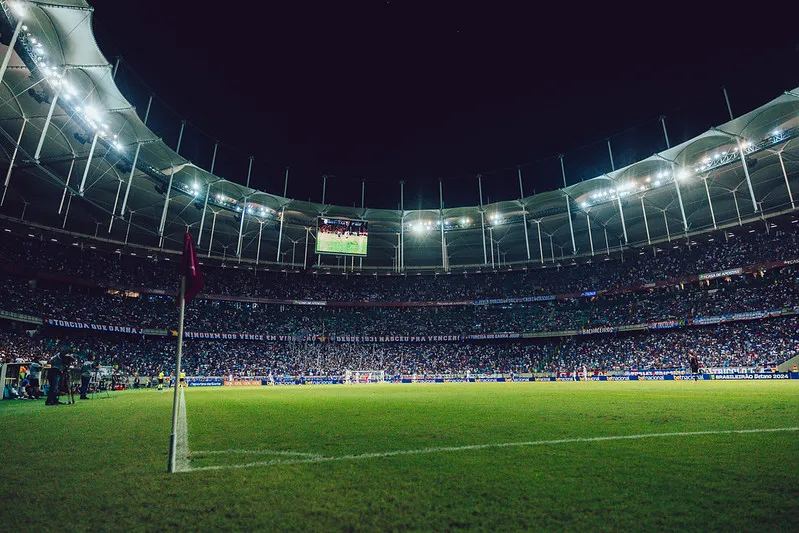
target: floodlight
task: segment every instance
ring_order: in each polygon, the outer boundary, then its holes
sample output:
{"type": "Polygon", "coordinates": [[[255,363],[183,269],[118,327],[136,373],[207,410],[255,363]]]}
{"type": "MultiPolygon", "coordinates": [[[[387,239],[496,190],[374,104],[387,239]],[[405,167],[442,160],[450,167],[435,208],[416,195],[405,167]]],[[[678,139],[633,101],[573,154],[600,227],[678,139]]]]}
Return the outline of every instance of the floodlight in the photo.
{"type": "MultiPolygon", "coordinates": [[[[86,106],[84,113],[87,118],[96,121],[99,119],[99,112],[96,108],[92,106],[88,106],[87,108],[86,106]]],[[[80,108],[78,108],[78,111],[80,111],[80,108]]]]}
{"type": "Polygon", "coordinates": [[[583,208],[586,208],[588,206],[588,202],[584,201],[579,205],[583,208]]]}
{"type": "Polygon", "coordinates": [[[14,15],[20,18],[24,18],[26,14],[26,10],[25,7],[21,1],[9,2],[9,6],[14,15]]]}

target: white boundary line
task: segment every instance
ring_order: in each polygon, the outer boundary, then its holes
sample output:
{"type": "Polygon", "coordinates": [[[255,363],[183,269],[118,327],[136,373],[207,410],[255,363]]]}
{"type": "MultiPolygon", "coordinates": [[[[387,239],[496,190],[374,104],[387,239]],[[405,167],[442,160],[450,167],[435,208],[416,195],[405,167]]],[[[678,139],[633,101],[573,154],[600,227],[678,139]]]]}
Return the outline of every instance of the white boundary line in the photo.
{"type": "Polygon", "coordinates": [[[209,455],[234,454],[263,455],[273,455],[294,457],[317,458],[324,457],[319,454],[277,450],[254,450],[232,449],[225,450],[215,450],[193,451],[191,452],[190,456],[209,455]]]}
{"type": "Polygon", "coordinates": [[[189,458],[188,435],[186,407],[185,401],[184,388],[181,387],[180,391],[177,426],[176,430],[175,467],[175,472],[182,472],[190,470],[189,458]]]}
{"type": "Polygon", "coordinates": [[[379,458],[409,455],[414,455],[500,448],[521,447],[562,444],[655,438],[713,435],[724,435],[787,432],[799,431],[799,427],[774,428],[679,432],[595,437],[584,437],[536,441],[483,444],[449,447],[434,447],[411,450],[401,450],[329,457],[320,456],[292,459],[280,459],[239,464],[196,467],[189,467],[188,471],[206,471],[228,469],[238,469],[267,466],[361,460],[379,458]]]}

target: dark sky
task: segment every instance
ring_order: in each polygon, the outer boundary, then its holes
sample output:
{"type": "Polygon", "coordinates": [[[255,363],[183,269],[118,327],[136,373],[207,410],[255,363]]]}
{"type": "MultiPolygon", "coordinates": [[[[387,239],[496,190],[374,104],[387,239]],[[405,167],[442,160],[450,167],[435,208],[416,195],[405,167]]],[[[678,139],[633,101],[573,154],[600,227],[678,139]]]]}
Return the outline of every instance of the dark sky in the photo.
{"type": "Polygon", "coordinates": [[[799,84],[799,56],[795,31],[781,39],[773,24],[728,7],[689,8],[642,2],[628,9],[599,2],[588,8],[573,2],[421,2],[393,1],[207,3],[189,0],[169,0],[152,4],[94,0],[97,40],[107,57],[124,56],[117,83],[142,113],[150,90],[157,94],[149,125],[174,147],[181,117],[189,121],[180,154],[208,169],[215,138],[222,141],[216,171],[230,180],[244,182],[249,154],[255,155],[253,186],[282,194],[284,166],[291,166],[289,197],[321,199],[322,174],[329,174],[327,202],[349,204],[360,201],[360,180],[366,179],[366,205],[396,208],[399,179],[406,180],[406,207],[438,206],[438,178],[447,178],[444,184],[446,205],[477,204],[476,172],[485,174],[485,193],[492,201],[518,197],[517,165],[523,165],[525,194],[561,185],[557,153],[564,153],[569,184],[611,170],[605,138],[611,137],[617,168],[665,148],[657,116],[665,115],[672,145],[728,119],[721,86],[727,86],[734,114],[742,113],[799,84]]]}

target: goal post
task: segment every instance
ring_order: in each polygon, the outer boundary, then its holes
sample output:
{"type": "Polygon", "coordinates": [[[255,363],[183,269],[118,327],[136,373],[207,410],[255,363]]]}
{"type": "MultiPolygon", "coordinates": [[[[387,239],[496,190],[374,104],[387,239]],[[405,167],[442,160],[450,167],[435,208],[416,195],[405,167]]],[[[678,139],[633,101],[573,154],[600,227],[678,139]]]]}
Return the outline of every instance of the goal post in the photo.
{"type": "Polygon", "coordinates": [[[385,371],[381,370],[349,370],[345,370],[345,383],[350,384],[379,383],[383,383],[385,380],[385,371]]]}

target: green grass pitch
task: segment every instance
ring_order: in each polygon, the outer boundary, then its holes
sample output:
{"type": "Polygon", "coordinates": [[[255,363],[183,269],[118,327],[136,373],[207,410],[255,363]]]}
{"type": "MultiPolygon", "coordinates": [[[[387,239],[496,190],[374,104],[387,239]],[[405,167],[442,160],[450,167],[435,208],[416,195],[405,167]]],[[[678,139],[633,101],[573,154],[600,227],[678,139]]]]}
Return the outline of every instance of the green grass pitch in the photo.
{"type": "Polygon", "coordinates": [[[368,236],[360,236],[338,237],[336,234],[317,232],[317,241],[316,252],[338,254],[363,255],[367,255],[367,246],[368,236]]]}
{"type": "Polygon", "coordinates": [[[166,474],[172,392],[130,391],[69,406],[45,407],[42,402],[0,401],[3,468],[0,485],[0,520],[26,532],[59,529],[68,531],[243,530],[522,530],[799,531],[799,431],[724,433],[617,439],[633,435],[799,427],[799,382],[711,382],[428,384],[186,389],[190,471],[166,474]],[[574,441],[579,438],[612,437],[607,440],[574,441]],[[522,442],[538,444],[493,446],[522,442]]]}

